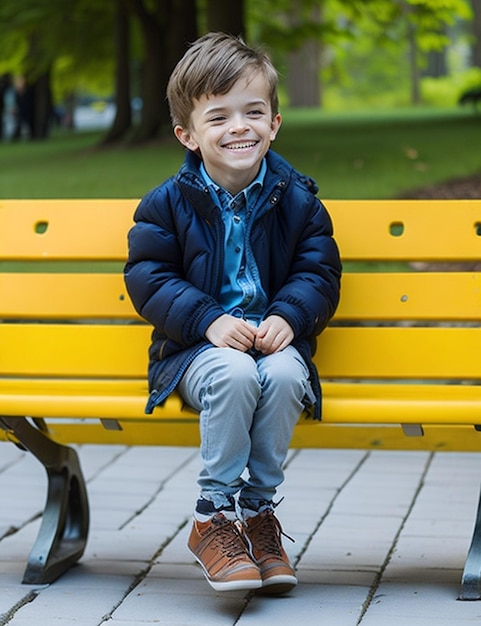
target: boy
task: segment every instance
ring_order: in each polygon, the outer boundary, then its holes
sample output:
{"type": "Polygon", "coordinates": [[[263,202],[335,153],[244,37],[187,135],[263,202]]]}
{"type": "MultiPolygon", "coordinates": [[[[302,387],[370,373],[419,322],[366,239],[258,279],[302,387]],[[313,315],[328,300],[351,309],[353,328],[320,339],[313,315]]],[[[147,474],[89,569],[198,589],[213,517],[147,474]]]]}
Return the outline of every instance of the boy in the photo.
{"type": "Polygon", "coordinates": [[[341,267],[328,213],[315,195],[317,188],[313,180],[303,177],[269,148],[281,125],[277,96],[277,73],[265,53],[246,46],[240,39],[221,33],[211,33],[194,42],[174,69],[167,90],[175,136],[188,151],[179,172],[144,197],[135,213],[136,224],[129,234],[129,256],[124,275],[131,299],[139,313],[154,326],[149,365],[150,398],[145,411],[150,412],[176,388],[186,403],[200,412],[201,456],[203,467],[198,480],[200,491],[188,544],[214,590],[260,589],[265,593],[286,593],[298,582],[281,541],[282,529],[274,513],[276,489],[283,480],[283,466],[295,424],[304,408],[312,406],[320,417],[320,386],[311,360],[315,337],[326,326],[338,303],[341,267]]]}

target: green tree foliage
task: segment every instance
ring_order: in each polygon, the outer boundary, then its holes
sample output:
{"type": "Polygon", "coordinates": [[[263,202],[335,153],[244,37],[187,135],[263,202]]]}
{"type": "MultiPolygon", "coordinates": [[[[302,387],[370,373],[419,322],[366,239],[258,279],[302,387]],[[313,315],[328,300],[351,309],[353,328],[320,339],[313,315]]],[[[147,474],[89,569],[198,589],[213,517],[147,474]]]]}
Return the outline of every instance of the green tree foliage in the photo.
{"type": "Polygon", "coordinates": [[[35,111],[33,138],[45,138],[52,111],[53,96],[63,100],[68,93],[95,76],[98,85],[105,83],[112,72],[112,37],[105,35],[110,32],[113,15],[111,3],[99,3],[94,0],[78,0],[72,3],[61,0],[3,0],[0,4],[0,56],[3,60],[2,69],[24,77],[32,91],[35,111]],[[52,83],[56,87],[52,97],[52,83]]]}
{"type": "MultiPolygon", "coordinates": [[[[143,97],[143,108],[140,123],[134,134],[135,140],[144,141],[156,136],[170,123],[164,95],[169,73],[188,43],[206,29],[216,29],[245,34],[247,40],[267,45],[282,76],[302,70],[303,51],[315,59],[302,81],[290,81],[300,98],[299,104],[313,103],[312,94],[301,94],[299,85],[323,76],[325,84],[343,84],[359,94],[370,89],[387,89],[404,81],[413,101],[420,99],[420,70],[429,51],[442,49],[449,44],[449,29],[456,20],[473,18],[469,0],[239,0],[232,11],[232,3],[221,0],[62,0],[1,0],[0,5],[0,72],[9,71],[25,76],[36,90],[36,126],[39,137],[44,133],[52,99],[64,102],[71,100],[72,94],[88,91],[116,97],[117,117],[108,139],[114,141],[125,138],[131,131],[130,99],[132,95],[143,97]]],[[[480,0],[470,0],[477,8],[480,0]]],[[[322,91],[322,85],[313,89],[322,91]]]]}
{"type": "Polygon", "coordinates": [[[430,51],[442,51],[450,42],[446,29],[461,19],[471,19],[471,10],[468,0],[297,0],[259,0],[251,5],[249,30],[256,40],[267,42],[274,51],[279,65],[286,74],[287,68],[285,63],[290,53],[299,49],[309,41],[319,41],[319,71],[328,81],[355,82],[359,94],[363,89],[384,88],[399,85],[400,80],[405,82],[413,103],[420,100],[420,74],[430,51]],[[313,7],[320,9],[321,20],[313,19],[313,7]],[[294,22],[291,16],[295,7],[297,18],[294,22]],[[357,82],[360,76],[364,76],[362,83],[357,82]]]}
{"type": "Polygon", "coordinates": [[[408,75],[410,87],[410,101],[415,104],[421,102],[420,83],[421,71],[426,64],[429,52],[443,50],[450,42],[447,32],[447,27],[453,26],[459,19],[471,19],[471,10],[468,0],[360,0],[355,0],[348,4],[352,12],[351,19],[356,18],[360,26],[359,35],[368,23],[371,27],[372,39],[379,51],[392,50],[391,42],[397,42],[399,49],[396,66],[403,75],[408,75]]]}

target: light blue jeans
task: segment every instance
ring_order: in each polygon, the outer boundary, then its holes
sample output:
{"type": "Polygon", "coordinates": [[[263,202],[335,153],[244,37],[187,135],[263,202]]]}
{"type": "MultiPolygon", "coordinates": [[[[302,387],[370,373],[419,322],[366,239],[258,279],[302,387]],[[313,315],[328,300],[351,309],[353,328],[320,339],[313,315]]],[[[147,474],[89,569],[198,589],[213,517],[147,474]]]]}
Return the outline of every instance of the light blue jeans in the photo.
{"type": "Polygon", "coordinates": [[[303,409],[306,396],[309,402],[314,401],[307,368],[298,351],[289,345],[285,350],[271,355],[254,358],[248,354],[229,348],[209,348],[195,358],[180,382],[179,391],[185,402],[200,412],[201,456],[203,467],[199,476],[200,496],[213,502],[216,508],[227,506],[231,497],[237,494],[243,499],[255,502],[273,499],[277,486],[284,480],[283,466],[292,436],[293,429],[303,409]]]}

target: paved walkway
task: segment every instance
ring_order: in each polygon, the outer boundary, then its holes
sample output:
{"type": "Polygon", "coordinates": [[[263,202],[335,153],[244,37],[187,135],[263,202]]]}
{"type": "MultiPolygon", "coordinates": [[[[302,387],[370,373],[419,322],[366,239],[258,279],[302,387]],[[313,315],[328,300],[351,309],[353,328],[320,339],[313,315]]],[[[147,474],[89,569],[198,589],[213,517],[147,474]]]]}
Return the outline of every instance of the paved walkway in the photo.
{"type": "Polygon", "coordinates": [[[480,624],[481,602],[457,602],[461,574],[472,530],[481,475],[481,454],[299,450],[290,452],[278,515],[286,532],[296,540],[285,545],[297,567],[300,583],[287,597],[269,598],[234,592],[218,594],[209,587],[186,547],[193,503],[196,497],[197,451],[191,448],[140,448],[83,446],[79,453],[89,485],[92,518],[88,549],[80,563],[52,585],[27,586],[20,583],[28,554],[38,530],[45,493],[45,475],[35,459],[4,442],[0,446],[0,492],[3,496],[0,513],[0,626],[141,626],[152,624],[167,626],[295,625],[312,626],[432,626],[480,624]]]}

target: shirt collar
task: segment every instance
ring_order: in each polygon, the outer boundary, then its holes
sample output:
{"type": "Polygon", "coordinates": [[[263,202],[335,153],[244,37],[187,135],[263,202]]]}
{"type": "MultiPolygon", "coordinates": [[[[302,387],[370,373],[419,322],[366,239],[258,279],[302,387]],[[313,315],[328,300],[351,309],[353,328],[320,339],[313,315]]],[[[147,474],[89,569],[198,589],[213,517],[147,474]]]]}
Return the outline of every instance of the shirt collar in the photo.
{"type": "MultiPolygon", "coordinates": [[[[261,163],[261,166],[255,179],[246,187],[238,193],[235,197],[244,194],[247,203],[251,198],[263,185],[265,176],[267,169],[266,159],[264,158],[261,163]]],[[[232,200],[234,196],[229,192],[215,182],[208,174],[203,162],[200,163],[200,172],[207,186],[213,188],[217,193],[222,192],[222,195],[227,194],[232,200]]]]}

